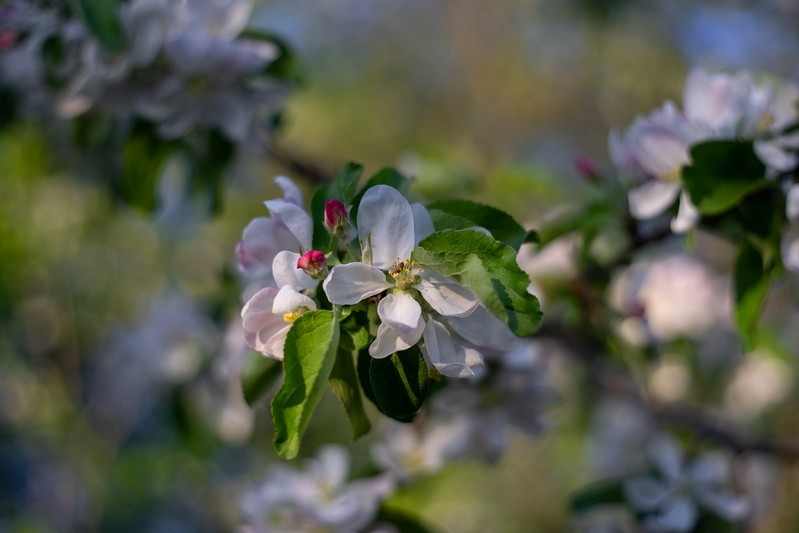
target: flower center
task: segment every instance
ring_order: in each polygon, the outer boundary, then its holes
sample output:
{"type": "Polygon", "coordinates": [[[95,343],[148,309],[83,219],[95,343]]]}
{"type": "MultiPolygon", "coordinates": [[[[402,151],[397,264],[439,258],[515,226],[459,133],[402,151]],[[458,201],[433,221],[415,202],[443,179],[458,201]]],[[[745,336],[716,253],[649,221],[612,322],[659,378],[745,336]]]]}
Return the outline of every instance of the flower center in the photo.
{"type": "Polygon", "coordinates": [[[388,271],[389,273],[395,281],[396,286],[402,289],[407,289],[420,282],[420,278],[419,274],[421,269],[417,265],[415,261],[413,261],[409,258],[402,261],[398,258],[390,267],[388,271]]]}
{"type": "Polygon", "coordinates": [[[288,323],[292,323],[303,314],[308,311],[307,307],[301,306],[303,307],[299,307],[293,311],[284,314],[283,317],[284,322],[288,323]]]}

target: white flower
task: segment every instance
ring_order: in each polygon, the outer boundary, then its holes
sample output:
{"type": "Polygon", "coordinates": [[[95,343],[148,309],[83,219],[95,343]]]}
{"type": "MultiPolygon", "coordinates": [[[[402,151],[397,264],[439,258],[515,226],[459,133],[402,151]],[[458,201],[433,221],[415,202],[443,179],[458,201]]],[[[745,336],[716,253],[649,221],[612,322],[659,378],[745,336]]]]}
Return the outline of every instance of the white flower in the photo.
{"type": "MultiPolygon", "coordinates": [[[[483,363],[480,354],[454,338],[438,317],[466,317],[478,309],[478,300],[472,292],[453,281],[411,261],[410,256],[416,243],[434,230],[432,222],[425,208],[418,204],[412,205],[396,190],[383,184],[370,188],[362,199],[357,216],[358,234],[369,263],[357,262],[334,266],[323,284],[326,295],[332,303],[340,305],[353,305],[366,298],[386,293],[379,302],[377,310],[381,321],[376,338],[369,348],[369,353],[376,358],[386,357],[395,352],[408,349],[424,338],[422,349],[429,363],[445,375],[456,377],[473,375],[472,367],[483,363]]],[[[492,345],[493,338],[476,335],[479,345],[492,345]]]]}
{"type": "Polygon", "coordinates": [[[242,510],[248,524],[244,530],[250,532],[290,532],[311,531],[320,528],[338,533],[357,533],[373,522],[382,499],[393,491],[393,482],[387,475],[347,482],[350,465],[349,455],[344,448],[332,445],[321,448],[316,458],[308,461],[303,472],[281,466],[275,467],[263,483],[244,496],[242,510]]]}
{"type": "Polygon", "coordinates": [[[465,417],[456,417],[444,421],[433,418],[426,420],[424,425],[402,423],[387,421],[379,442],[372,447],[372,456],[376,464],[400,480],[406,480],[422,474],[431,474],[443,468],[448,460],[461,455],[468,442],[469,426],[465,417]]]}
{"type": "Polygon", "coordinates": [[[315,302],[309,297],[301,293],[294,287],[289,284],[279,289],[272,287],[267,287],[257,292],[245,305],[241,312],[246,342],[253,349],[278,360],[283,360],[283,353],[286,337],[294,321],[305,312],[317,308],[315,302]]]}
{"type": "Polygon", "coordinates": [[[662,435],[652,439],[648,449],[651,461],[658,471],[658,476],[644,476],[627,480],[624,484],[625,497],[634,509],[647,514],[643,520],[648,531],[665,532],[687,532],[692,530],[698,519],[700,507],[728,521],[739,521],[745,517],[749,509],[748,501],[725,488],[728,477],[728,465],[722,456],[715,454],[704,454],[685,465],[680,449],[672,439],[662,435]]]}
{"type": "Polygon", "coordinates": [[[799,271],[799,185],[794,184],[789,189],[786,196],[786,215],[790,226],[788,230],[784,233],[781,244],[781,256],[786,269],[793,271],[799,271]]]}
{"type": "Polygon", "coordinates": [[[271,275],[274,258],[281,251],[287,250],[295,252],[310,250],[312,242],[313,223],[309,214],[302,209],[303,201],[302,194],[294,183],[288,178],[280,176],[274,179],[284,191],[284,198],[264,202],[272,216],[256,218],[244,229],[242,239],[238,244],[236,250],[239,268],[247,277],[262,277],[271,275]]]}

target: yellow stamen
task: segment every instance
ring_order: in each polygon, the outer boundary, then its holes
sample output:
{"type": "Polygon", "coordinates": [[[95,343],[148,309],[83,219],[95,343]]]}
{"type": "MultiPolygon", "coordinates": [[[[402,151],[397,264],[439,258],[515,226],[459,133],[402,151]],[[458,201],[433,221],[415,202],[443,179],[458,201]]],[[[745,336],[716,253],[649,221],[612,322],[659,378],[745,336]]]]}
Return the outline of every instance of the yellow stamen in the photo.
{"type": "Polygon", "coordinates": [[[292,323],[304,313],[300,310],[295,310],[295,311],[283,314],[283,320],[287,323],[292,323]]]}
{"type": "Polygon", "coordinates": [[[419,277],[420,268],[417,267],[417,263],[409,258],[402,261],[398,258],[390,267],[388,272],[394,278],[396,285],[400,288],[407,289],[420,282],[420,275],[419,277]]]}

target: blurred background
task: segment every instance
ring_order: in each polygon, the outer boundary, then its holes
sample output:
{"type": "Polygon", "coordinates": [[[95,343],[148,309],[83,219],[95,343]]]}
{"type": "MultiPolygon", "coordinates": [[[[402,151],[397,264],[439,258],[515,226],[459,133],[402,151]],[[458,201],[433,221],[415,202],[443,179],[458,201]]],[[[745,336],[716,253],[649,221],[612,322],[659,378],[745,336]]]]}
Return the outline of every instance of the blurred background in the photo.
{"type": "MultiPolygon", "coordinates": [[[[272,179],[280,173],[294,177],[309,199],[313,184],[263,150],[242,150],[225,172],[222,205],[214,215],[172,190],[182,176],[181,160],[170,160],[160,171],[157,208],[150,213],[119,202],[70,150],[63,138],[67,123],[16,113],[0,130],[0,531],[231,531],[240,522],[241,495],[276,462],[267,403],[250,410],[241,396],[239,373],[247,352],[242,346],[238,316],[243,285],[236,272],[234,249],[250,219],[267,214],[262,201],[280,194],[272,179]]],[[[691,67],[751,69],[798,81],[799,7],[790,0],[662,2],[611,0],[378,1],[372,0],[257,1],[249,25],[281,36],[295,51],[304,80],[286,99],[281,128],[271,143],[294,159],[329,171],[350,160],[364,163],[368,175],[389,165],[416,177],[410,191],[415,200],[467,197],[505,209],[529,228],[596,193],[574,166],[579,156],[593,157],[599,170],[607,170],[607,134],[669,99],[679,102],[683,79],[691,67]]],[[[398,490],[391,501],[449,532],[580,531],[568,505],[570,494],[600,476],[617,441],[600,430],[631,415],[610,404],[587,410],[580,368],[554,356],[549,372],[559,399],[549,411],[549,431],[535,438],[511,432],[507,452],[493,465],[463,459],[398,490]]],[[[765,373],[765,399],[752,407],[746,383],[715,392],[700,378],[674,391],[698,359],[665,358],[651,380],[665,397],[683,397],[694,386],[753,427],[788,433],[796,427],[796,415],[773,407],[792,397],[797,337],[780,336],[757,368],[740,375],[738,355],[721,364],[711,356],[707,375],[742,381],[753,372],[765,373]]],[[[799,521],[795,503],[799,482],[795,466],[779,466],[766,457],[746,457],[741,467],[766,480],[759,494],[773,501],[755,530],[764,532],[793,531],[799,521]]],[[[348,422],[331,396],[324,400],[302,446],[307,456],[325,442],[349,442],[348,422]]],[[[703,255],[713,268],[700,285],[707,289],[730,264],[721,244],[703,255]]],[[[547,264],[530,262],[533,281],[546,287],[547,264]]],[[[797,316],[776,304],[772,322],[788,326],[797,316]]],[[[354,444],[355,459],[368,456],[371,436],[354,444]]],[[[651,256],[679,251],[680,244],[668,243],[651,256]]],[[[795,298],[797,288],[787,283],[782,293],[795,298]]],[[[740,348],[716,348],[716,352],[739,354],[740,348]]]]}

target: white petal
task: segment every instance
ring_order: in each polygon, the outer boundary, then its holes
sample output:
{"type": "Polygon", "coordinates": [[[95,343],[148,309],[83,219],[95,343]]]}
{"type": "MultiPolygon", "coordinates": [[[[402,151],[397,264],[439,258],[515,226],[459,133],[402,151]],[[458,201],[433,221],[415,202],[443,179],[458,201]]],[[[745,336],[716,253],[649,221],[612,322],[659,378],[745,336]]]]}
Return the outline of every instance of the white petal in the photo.
{"type": "Polygon", "coordinates": [[[434,367],[443,375],[450,377],[473,377],[474,372],[467,363],[467,357],[473,354],[457,350],[449,332],[443,324],[433,319],[429,319],[425,326],[423,335],[424,341],[422,351],[428,363],[434,367]]]}
{"type": "Polygon", "coordinates": [[[469,316],[448,318],[447,322],[452,329],[462,337],[476,346],[485,349],[501,352],[511,349],[517,338],[510,330],[507,325],[497,318],[482,305],[478,305],[469,316]]]}
{"type": "Polygon", "coordinates": [[[311,298],[299,292],[293,287],[289,285],[281,288],[274,299],[272,310],[273,313],[281,316],[287,313],[293,312],[302,307],[313,310],[316,309],[316,304],[311,298]]]}
{"type": "Polygon", "coordinates": [[[273,303],[278,293],[277,289],[269,287],[261,290],[252,297],[243,308],[241,313],[243,322],[245,340],[251,348],[267,355],[273,355],[266,347],[270,339],[286,325],[281,316],[275,315],[272,311],[273,303]]]}
{"type": "Polygon", "coordinates": [[[303,250],[310,250],[312,246],[312,240],[313,222],[310,215],[299,206],[291,202],[279,199],[266,201],[265,204],[274,218],[279,218],[286,225],[299,242],[303,250]]]}
{"type": "Polygon", "coordinates": [[[667,496],[669,493],[669,489],[660,480],[648,476],[644,477],[634,478],[625,481],[623,487],[626,500],[630,503],[633,508],[640,511],[650,511],[656,509],[667,496]]]}
{"type": "Polygon", "coordinates": [[[411,296],[404,292],[397,292],[389,294],[382,299],[378,305],[378,314],[382,322],[385,323],[393,329],[403,333],[409,333],[418,327],[419,321],[421,317],[421,307],[411,296]]]}
{"type": "Polygon", "coordinates": [[[652,438],[648,446],[648,453],[652,461],[667,480],[675,480],[679,479],[682,473],[683,465],[683,460],[682,451],[674,440],[669,436],[665,434],[660,434],[652,438]]]}
{"type": "Polygon", "coordinates": [[[681,194],[677,216],[671,221],[671,230],[675,233],[684,233],[693,228],[696,224],[700,217],[699,211],[691,201],[684,189],[681,194]]]}
{"type": "Polygon", "coordinates": [[[434,225],[431,217],[427,209],[421,203],[412,203],[411,207],[413,215],[414,225],[414,239],[416,245],[423,239],[435,231],[434,225]]]}
{"type": "Polygon", "coordinates": [[[736,495],[726,490],[720,489],[715,490],[701,491],[696,490],[696,498],[699,503],[719,516],[727,520],[734,521],[738,521],[742,519],[750,512],[751,508],[749,500],[745,497],[736,495]]]}
{"type": "Polygon", "coordinates": [[[339,305],[351,305],[357,303],[367,297],[372,296],[394,286],[387,282],[385,275],[379,268],[359,262],[334,266],[323,283],[323,288],[330,302],[339,305]]]}
{"type": "Polygon", "coordinates": [[[688,151],[688,146],[684,140],[677,137],[676,132],[656,128],[652,128],[640,136],[638,140],[639,149],[637,153],[639,164],[650,176],[664,177],[679,171],[681,167],[689,162],[688,151]]]}
{"type": "Polygon", "coordinates": [[[284,323],[284,327],[273,334],[264,344],[264,348],[262,351],[266,354],[278,360],[284,360],[284,348],[287,335],[292,325],[284,323]]]}
{"type": "Polygon", "coordinates": [[[371,244],[372,264],[385,270],[398,259],[403,260],[409,258],[414,246],[414,221],[411,206],[399,191],[386,185],[377,185],[367,191],[361,201],[358,212],[357,221],[359,239],[365,243],[368,237],[371,244]]]}
{"type": "Polygon", "coordinates": [[[294,182],[290,178],[283,176],[277,176],[274,180],[282,190],[284,195],[284,199],[298,206],[303,206],[303,196],[300,190],[294,182]]]}
{"type": "Polygon", "coordinates": [[[789,189],[786,196],[786,216],[791,223],[799,223],[799,185],[794,184],[789,189]]]}
{"type": "Polygon", "coordinates": [[[781,252],[782,260],[786,269],[796,272],[799,272],[799,230],[793,229],[784,234],[781,244],[781,252]]]}
{"type": "Polygon", "coordinates": [[[688,499],[683,497],[674,498],[668,505],[664,505],[661,513],[645,520],[648,530],[673,533],[673,532],[686,533],[692,530],[698,518],[698,511],[696,505],[688,499]]]}
{"type": "Polygon", "coordinates": [[[292,286],[298,289],[310,289],[315,288],[319,282],[307,274],[301,269],[297,268],[297,263],[300,257],[299,253],[285,250],[277,254],[274,259],[272,267],[272,273],[277,284],[281,288],[287,286],[292,286]]]}
{"type": "Polygon", "coordinates": [[[446,316],[464,316],[470,314],[478,304],[478,300],[473,292],[457,283],[428,269],[424,269],[421,274],[421,281],[415,287],[436,312],[446,316]]]}
{"type": "Polygon", "coordinates": [[[350,459],[347,452],[343,447],[335,445],[327,445],[319,451],[309,470],[312,476],[318,481],[322,482],[328,487],[332,489],[342,486],[345,482],[350,468],[350,459]]]}
{"type": "Polygon", "coordinates": [[[688,465],[686,475],[696,484],[713,486],[725,483],[729,474],[727,460],[719,453],[707,453],[697,457],[688,465]]]}
{"type": "Polygon", "coordinates": [[[416,328],[408,333],[401,332],[392,328],[385,323],[381,323],[378,329],[377,336],[370,346],[369,351],[370,355],[375,358],[384,358],[396,352],[406,350],[416,344],[422,336],[424,328],[424,321],[420,319],[416,328]]]}
{"type": "Polygon", "coordinates": [[[631,215],[636,219],[647,219],[652,218],[660,214],[670,207],[677,198],[681,189],[680,183],[657,180],[650,180],[629,190],[628,195],[629,206],[631,215]]]}

